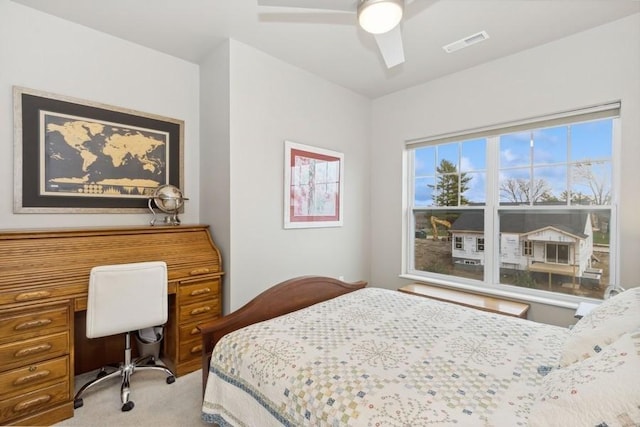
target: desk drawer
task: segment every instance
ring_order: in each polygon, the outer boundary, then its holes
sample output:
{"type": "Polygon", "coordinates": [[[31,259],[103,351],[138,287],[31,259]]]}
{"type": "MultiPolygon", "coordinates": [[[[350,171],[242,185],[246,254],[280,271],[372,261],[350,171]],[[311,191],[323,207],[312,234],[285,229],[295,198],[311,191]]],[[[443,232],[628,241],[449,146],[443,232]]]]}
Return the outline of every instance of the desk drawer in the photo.
{"type": "Polygon", "coordinates": [[[0,371],[4,371],[24,366],[28,364],[37,362],[68,354],[70,346],[68,331],[61,333],[25,340],[0,346],[0,371]]]}
{"type": "Polygon", "coordinates": [[[18,396],[13,398],[0,401],[0,424],[5,426],[5,421],[15,418],[21,417],[65,401],[70,399],[68,381],[64,381],[42,389],[36,390],[30,393],[18,396]]]}
{"type": "Polygon", "coordinates": [[[51,360],[33,364],[4,373],[0,375],[0,401],[20,394],[27,393],[43,386],[43,384],[62,381],[68,378],[69,368],[69,356],[65,356],[51,360]]]}
{"type": "MultiPolygon", "coordinates": [[[[200,341],[201,339],[201,335],[200,330],[196,327],[203,322],[202,321],[198,321],[190,323],[180,326],[179,331],[179,339],[180,343],[184,343],[195,340],[200,341]]],[[[207,320],[213,320],[219,318],[219,316],[213,316],[207,320]]]]}
{"type": "Polygon", "coordinates": [[[216,298],[206,300],[186,305],[181,305],[179,309],[179,323],[194,321],[201,321],[219,316],[220,309],[219,300],[216,298]]]}
{"type": "Polygon", "coordinates": [[[14,310],[8,311],[0,315],[0,343],[11,341],[16,341],[50,333],[68,330],[69,328],[70,309],[68,304],[60,306],[40,306],[27,309],[14,310]]]}
{"type": "Polygon", "coordinates": [[[178,290],[178,297],[181,305],[188,304],[198,301],[213,298],[217,298],[219,295],[220,281],[217,277],[216,279],[210,279],[188,284],[181,284],[178,290]]]}
{"type": "Polygon", "coordinates": [[[197,327],[198,324],[202,322],[198,321],[180,326],[179,331],[179,343],[186,343],[187,341],[191,341],[196,340],[200,341],[201,335],[199,330],[197,327]]]}
{"type": "Polygon", "coordinates": [[[201,359],[202,355],[202,340],[195,340],[185,343],[181,343],[179,348],[179,352],[178,361],[180,363],[191,361],[197,359],[201,359]]]}
{"type": "Polygon", "coordinates": [[[0,305],[18,303],[41,302],[45,302],[50,299],[67,297],[88,292],[87,291],[87,284],[76,284],[76,285],[52,286],[32,288],[24,288],[0,292],[0,305]]]}

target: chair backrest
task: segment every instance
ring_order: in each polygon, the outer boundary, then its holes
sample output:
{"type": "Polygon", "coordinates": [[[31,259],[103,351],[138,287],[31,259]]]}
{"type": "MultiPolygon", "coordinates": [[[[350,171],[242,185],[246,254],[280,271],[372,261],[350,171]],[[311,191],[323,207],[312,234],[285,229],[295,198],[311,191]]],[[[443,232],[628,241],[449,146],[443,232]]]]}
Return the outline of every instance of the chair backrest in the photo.
{"type": "Polygon", "coordinates": [[[122,333],[164,324],[168,319],[167,270],[166,262],[160,261],[100,266],[91,269],[88,294],[86,324],[86,334],[88,338],[94,338],[122,333]]]}

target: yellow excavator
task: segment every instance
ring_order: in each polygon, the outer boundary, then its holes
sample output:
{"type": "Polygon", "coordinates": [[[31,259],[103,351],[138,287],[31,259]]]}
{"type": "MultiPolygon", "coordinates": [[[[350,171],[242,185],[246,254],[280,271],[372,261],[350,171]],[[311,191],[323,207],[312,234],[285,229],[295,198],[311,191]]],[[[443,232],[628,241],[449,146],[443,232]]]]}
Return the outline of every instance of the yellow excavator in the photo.
{"type": "Polygon", "coordinates": [[[434,241],[439,239],[437,225],[439,224],[449,229],[452,225],[449,221],[441,219],[437,217],[431,215],[430,220],[432,227],[433,237],[434,241]]]}

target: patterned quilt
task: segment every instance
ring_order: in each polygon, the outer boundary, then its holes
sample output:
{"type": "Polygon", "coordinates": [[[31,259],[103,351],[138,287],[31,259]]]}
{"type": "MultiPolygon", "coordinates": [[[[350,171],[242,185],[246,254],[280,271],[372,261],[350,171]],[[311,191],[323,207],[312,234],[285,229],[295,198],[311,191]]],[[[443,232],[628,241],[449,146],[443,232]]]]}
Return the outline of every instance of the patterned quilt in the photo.
{"type": "Polygon", "coordinates": [[[526,426],[528,414],[544,375],[558,362],[561,347],[568,333],[568,329],[480,311],[385,289],[366,288],[293,313],[244,328],[226,336],[215,346],[202,409],[202,420],[224,426],[422,426],[431,424],[466,426],[526,426]]]}

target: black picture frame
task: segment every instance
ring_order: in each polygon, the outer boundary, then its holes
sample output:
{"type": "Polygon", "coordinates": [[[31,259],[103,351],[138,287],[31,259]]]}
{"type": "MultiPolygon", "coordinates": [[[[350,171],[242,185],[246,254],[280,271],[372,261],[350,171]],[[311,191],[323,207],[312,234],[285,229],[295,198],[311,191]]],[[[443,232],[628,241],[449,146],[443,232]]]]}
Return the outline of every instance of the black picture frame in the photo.
{"type": "Polygon", "coordinates": [[[183,190],[183,157],[184,121],[55,94],[14,86],[14,213],[125,213],[148,212],[148,200],[157,186],[171,184],[183,190]]]}

